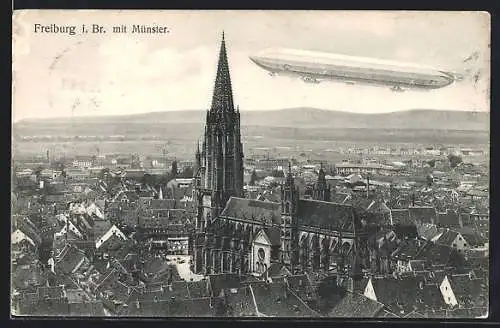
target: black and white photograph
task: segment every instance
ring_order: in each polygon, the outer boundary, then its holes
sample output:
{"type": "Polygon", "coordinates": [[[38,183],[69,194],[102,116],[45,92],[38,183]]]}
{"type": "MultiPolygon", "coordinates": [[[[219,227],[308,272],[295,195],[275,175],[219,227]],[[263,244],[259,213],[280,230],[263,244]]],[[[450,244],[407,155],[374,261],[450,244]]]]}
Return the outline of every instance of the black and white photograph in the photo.
{"type": "Polygon", "coordinates": [[[115,10],[16,10],[12,19],[12,88],[10,288],[11,317],[202,318],[264,318],[463,319],[489,318],[490,136],[490,16],[487,12],[429,11],[115,10]]]}

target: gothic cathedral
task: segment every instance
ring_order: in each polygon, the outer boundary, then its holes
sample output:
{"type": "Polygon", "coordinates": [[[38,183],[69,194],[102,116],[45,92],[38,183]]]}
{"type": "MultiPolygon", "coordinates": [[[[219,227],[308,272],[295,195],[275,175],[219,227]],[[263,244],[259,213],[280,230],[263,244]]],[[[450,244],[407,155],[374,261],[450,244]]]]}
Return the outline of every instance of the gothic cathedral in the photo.
{"type": "Polygon", "coordinates": [[[243,147],[241,142],[240,125],[240,116],[239,107],[235,109],[225,41],[223,32],[221,42],[211,107],[206,114],[206,122],[201,152],[198,145],[196,156],[196,164],[197,170],[195,178],[197,208],[196,229],[202,234],[208,221],[216,218],[222,211],[230,197],[243,197],[243,147]]]}

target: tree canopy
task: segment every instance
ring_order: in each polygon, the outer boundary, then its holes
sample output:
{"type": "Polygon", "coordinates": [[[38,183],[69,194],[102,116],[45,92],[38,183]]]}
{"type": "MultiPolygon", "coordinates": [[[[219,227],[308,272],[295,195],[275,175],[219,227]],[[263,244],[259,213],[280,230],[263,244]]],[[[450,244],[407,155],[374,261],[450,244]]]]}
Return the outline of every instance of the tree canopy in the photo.
{"type": "Polygon", "coordinates": [[[457,167],[459,164],[463,162],[462,158],[460,156],[451,154],[447,156],[450,164],[450,167],[453,168],[457,167]]]}

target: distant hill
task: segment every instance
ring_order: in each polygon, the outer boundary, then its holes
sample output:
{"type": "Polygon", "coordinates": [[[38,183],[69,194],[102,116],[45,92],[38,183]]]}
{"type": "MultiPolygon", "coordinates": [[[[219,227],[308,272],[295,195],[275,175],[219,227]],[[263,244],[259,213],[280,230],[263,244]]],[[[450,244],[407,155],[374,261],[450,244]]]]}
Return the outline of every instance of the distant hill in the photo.
{"type": "MultiPolygon", "coordinates": [[[[489,112],[429,110],[421,109],[378,114],[352,113],[348,112],[325,110],[313,108],[291,108],[287,109],[262,111],[241,111],[242,126],[289,127],[301,128],[362,129],[387,129],[438,130],[489,131],[489,112]]],[[[90,124],[94,123],[107,124],[156,124],[167,123],[204,124],[206,112],[199,110],[185,110],[183,111],[169,111],[130,115],[39,119],[29,119],[20,121],[14,124],[14,127],[27,126],[62,124],[90,124]]]]}

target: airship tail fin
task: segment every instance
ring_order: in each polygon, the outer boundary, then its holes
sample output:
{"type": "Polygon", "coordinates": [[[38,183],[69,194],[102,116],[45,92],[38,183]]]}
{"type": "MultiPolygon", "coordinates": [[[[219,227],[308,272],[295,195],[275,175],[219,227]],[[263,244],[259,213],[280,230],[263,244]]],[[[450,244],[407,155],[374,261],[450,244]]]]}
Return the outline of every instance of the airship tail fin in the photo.
{"type": "Polygon", "coordinates": [[[483,75],[481,69],[479,68],[479,64],[481,60],[480,52],[475,51],[471,54],[463,59],[462,63],[463,67],[460,72],[454,73],[455,79],[456,81],[460,81],[464,80],[472,82],[475,85],[482,79],[483,75]]]}
{"type": "Polygon", "coordinates": [[[462,70],[463,71],[449,73],[453,76],[453,77],[455,81],[464,81],[471,82],[475,85],[482,79],[483,75],[481,70],[476,68],[466,68],[462,70]]]}

